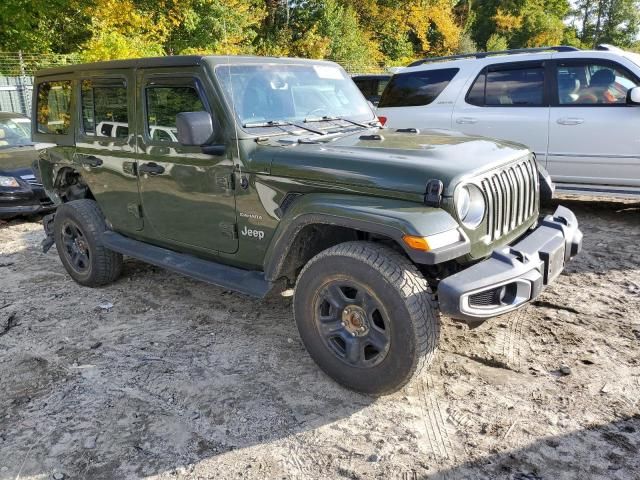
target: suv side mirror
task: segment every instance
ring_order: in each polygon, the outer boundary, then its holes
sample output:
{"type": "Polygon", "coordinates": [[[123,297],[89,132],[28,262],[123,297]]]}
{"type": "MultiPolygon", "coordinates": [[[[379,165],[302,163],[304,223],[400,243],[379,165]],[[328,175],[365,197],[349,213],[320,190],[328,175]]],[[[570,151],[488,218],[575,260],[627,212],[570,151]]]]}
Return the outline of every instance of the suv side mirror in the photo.
{"type": "Polygon", "coordinates": [[[213,125],[211,115],[205,111],[199,111],[195,112],[181,112],[176,115],[176,124],[178,141],[183,145],[188,146],[200,146],[204,145],[209,141],[213,134],[213,125]]]}
{"type": "Polygon", "coordinates": [[[630,89],[629,89],[627,93],[627,104],[634,105],[640,105],[640,87],[635,87],[630,89]]]}

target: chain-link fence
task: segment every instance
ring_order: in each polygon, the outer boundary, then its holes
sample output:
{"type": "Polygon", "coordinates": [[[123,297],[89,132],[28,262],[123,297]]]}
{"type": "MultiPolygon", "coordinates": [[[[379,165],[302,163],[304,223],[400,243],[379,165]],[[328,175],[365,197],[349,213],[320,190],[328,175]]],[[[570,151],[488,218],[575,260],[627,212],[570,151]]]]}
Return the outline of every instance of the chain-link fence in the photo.
{"type": "Polygon", "coordinates": [[[80,62],[79,55],[40,54],[17,52],[0,52],[0,111],[6,111],[17,112],[29,115],[31,108],[31,97],[33,86],[33,73],[39,69],[76,63],[80,62]]]}

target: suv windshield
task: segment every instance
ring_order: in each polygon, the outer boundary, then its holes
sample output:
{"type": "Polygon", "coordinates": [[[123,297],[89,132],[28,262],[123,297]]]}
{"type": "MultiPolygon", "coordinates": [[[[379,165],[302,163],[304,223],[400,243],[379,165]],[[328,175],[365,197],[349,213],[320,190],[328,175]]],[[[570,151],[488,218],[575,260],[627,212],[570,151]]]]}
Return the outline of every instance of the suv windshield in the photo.
{"type": "Polygon", "coordinates": [[[334,119],[342,117],[355,121],[366,122],[375,120],[372,110],[354,83],[339,66],[315,64],[304,65],[262,64],[260,65],[221,65],[216,68],[216,74],[221,83],[227,100],[233,107],[242,125],[246,127],[265,126],[269,123],[273,124],[310,122],[334,119]]]}
{"type": "Polygon", "coordinates": [[[7,147],[27,145],[31,144],[30,133],[31,126],[30,121],[26,118],[11,118],[7,119],[0,119],[0,148],[7,147]]]}

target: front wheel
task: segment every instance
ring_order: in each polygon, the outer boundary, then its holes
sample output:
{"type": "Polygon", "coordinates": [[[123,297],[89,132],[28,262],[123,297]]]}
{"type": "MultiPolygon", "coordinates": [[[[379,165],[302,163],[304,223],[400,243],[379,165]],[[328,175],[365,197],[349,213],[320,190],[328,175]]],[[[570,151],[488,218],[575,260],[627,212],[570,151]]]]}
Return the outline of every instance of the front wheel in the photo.
{"type": "Polygon", "coordinates": [[[426,280],[409,260],[391,248],[370,242],[348,242],[329,248],[311,259],[298,277],[294,299],[294,315],[302,340],[313,359],[328,375],[348,388],[365,393],[378,395],[390,393],[402,387],[432,359],[439,338],[439,317],[435,301],[426,280]]]}

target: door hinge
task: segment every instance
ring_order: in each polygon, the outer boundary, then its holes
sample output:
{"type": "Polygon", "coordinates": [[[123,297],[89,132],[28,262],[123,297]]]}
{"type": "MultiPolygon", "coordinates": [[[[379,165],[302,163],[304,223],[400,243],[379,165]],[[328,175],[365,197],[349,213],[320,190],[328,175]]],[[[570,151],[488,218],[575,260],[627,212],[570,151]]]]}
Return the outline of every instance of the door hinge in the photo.
{"type": "Polygon", "coordinates": [[[223,222],[219,222],[219,228],[221,235],[227,238],[233,239],[237,239],[238,235],[237,224],[233,223],[223,222]]]}
{"type": "Polygon", "coordinates": [[[141,219],[143,215],[142,210],[141,204],[131,203],[127,205],[127,207],[128,213],[139,219],[141,219]]]}
{"type": "Polygon", "coordinates": [[[222,175],[216,175],[215,181],[217,189],[223,190],[228,193],[234,189],[234,179],[232,174],[224,174],[222,175]]]}
{"type": "Polygon", "coordinates": [[[136,164],[135,162],[134,162],[127,161],[123,162],[123,171],[124,173],[132,176],[136,176],[137,175],[137,171],[136,164]]]}

